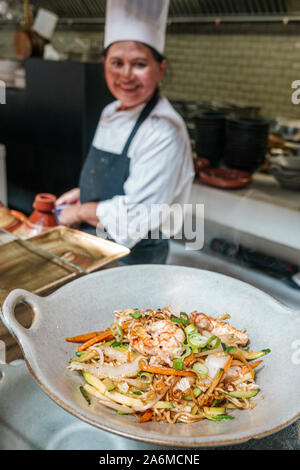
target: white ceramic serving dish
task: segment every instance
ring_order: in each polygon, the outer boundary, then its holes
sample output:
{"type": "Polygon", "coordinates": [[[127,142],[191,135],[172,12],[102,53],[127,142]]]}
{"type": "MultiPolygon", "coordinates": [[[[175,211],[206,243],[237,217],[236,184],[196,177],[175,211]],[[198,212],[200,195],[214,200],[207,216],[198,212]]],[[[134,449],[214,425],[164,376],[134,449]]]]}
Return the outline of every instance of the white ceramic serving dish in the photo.
{"type": "Polygon", "coordinates": [[[270,164],[271,165],[275,165],[280,167],[284,170],[291,171],[300,171],[300,157],[287,154],[280,155],[280,154],[277,156],[268,156],[268,160],[270,164]]]}
{"type": "Polygon", "coordinates": [[[271,163],[269,167],[269,171],[281,185],[282,186],[288,189],[296,190],[300,190],[300,169],[298,170],[290,170],[283,167],[279,165],[271,163]]]}
{"type": "Polygon", "coordinates": [[[43,298],[19,289],[12,291],[6,299],[3,306],[2,319],[20,344],[30,371],[43,390],[59,405],[82,420],[99,428],[126,437],[158,445],[195,447],[233,444],[268,435],[285,427],[300,417],[299,389],[300,385],[300,311],[293,311],[263,292],[245,283],[229,277],[208,271],[176,266],[141,265],[115,268],[88,275],[72,282],[47,297],[43,298]],[[261,389],[259,396],[263,396],[265,400],[258,400],[256,408],[248,411],[235,411],[235,420],[220,422],[204,421],[192,424],[137,423],[135,417],[120,415],[95,403],[89,406],[80,393],[78,386],[84,382],[80,376],[67,370],[68,361],[74,354],[75,344],[65,342],[65,338],[86,332],[104,329],[112,323],[114,310],[127,307],[142,308],[159,308],[170,304],[176,312],[190,312],[196,309],[216,317],[227,311],[231,316],[231,324],[239,329],[247,328],[252,350],[271,348],[271,353],[264,358],[264,366],[257,372],[257,381],[261,389]],[[22,328],[13,314],[18,301],[24,301],[31,305],[35,314],[33,323],[29,329],[22,328]]]}

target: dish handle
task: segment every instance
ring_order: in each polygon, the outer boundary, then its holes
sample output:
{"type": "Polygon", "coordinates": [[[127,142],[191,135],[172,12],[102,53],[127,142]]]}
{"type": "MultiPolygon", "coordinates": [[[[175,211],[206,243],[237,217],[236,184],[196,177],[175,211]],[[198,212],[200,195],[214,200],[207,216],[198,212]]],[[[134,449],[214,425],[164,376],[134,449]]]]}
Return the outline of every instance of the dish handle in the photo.
{"type": "Polygon", "coordinates": [[[11,371],[14,366],[10,365],[6,363],[0,362],[0,393],[2,388],[9,378],[11,371]]]}
{"type": "Polygon", "coordinates": [[[30,335],[33,326],[36,326],[37,318],[39,318],[40,304],[43,299],[42,298],[23,289],[15,289],[9,293],[4,302],[2,308],[2,312],[1,316],[4,324],[15,337],[19,340],[25,335],[30,335]],[[29,305],[32,309],[34,314],[31,326],[28,328],[23,327],[18,321],[15,316],[15,308],[19,302],[24,302],[29,305]]]}
{"type": "Polygon", "coordinates": [[[4,382],[6,379],[6,371],[8,366],[6,366],[8,365],[1,362],[0,363],[0,391],[2,387],[4,383],[4,382]]]}

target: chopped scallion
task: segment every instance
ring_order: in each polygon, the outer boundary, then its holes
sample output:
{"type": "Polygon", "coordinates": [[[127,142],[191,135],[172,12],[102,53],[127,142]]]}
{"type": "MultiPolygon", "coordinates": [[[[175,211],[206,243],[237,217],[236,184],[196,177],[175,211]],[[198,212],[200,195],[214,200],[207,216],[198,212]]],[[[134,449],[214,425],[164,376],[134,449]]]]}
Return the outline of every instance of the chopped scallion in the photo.
{"type": "Polygon", "coordinates": [[[214,335],[207,340],[206,348],[207,346],[210,349],[217,349],[221,343],[221,339],[218,337],[214,335]]]}
{"type": "Polygon", "coordinates": [[[191,347],[185,344],[183,346],[183,353],[180,357],[181,359],[185,359],[184,358],[189,356],[191,353],[192,352],[191,347]]]}
{"type": "Polygon", "coordinates": [[[194,372],[196,372],[199,377],[203,379],[207,377],[209,371],[207,366],[206,365],[199,362],[196,362],[193,366],[192,368],[194,372]]]}
{"type": "Polygon", "coordinates": [[[126,351],[127,349],[128,351],[129,344],[127,343],[122,343],[122,344],[117,342],[112,345],[115,349],[116,349],[122,352],[126,351]]]}
{"type": "Polygon", "coordinates": [[[101,344],[104,346],[114,346],[115,344],[116,343],[117,343],[115,339],[109,341],[101,344]]]}
{"type": "MultiPolygon", "coordinates": [[[[201,394],[202,393],[201,389],[197,388],[196,388],[194,389],[193,390],[193,394],[195,398],[198,398],[201,394]]],[[[188,401],[192,401],[192,396],[189,394],[183,397],[183,398],[188,401]]]]}
{"type": "Polygon", "coordinates": [[[191,323],[191,324],[188,325],[184,330],[187,336],[191,335],[192,333],[196,331],[196,329],[195,325],[191,323]]]}
{"type": "Polygon", "coordinates": [[[137,310],[131,314],[132,318],[137,319],[141,318],[142,316],[142,314],[137,310]]]}
{"type": "Polygon", "coordinates": [[[188,336],[187,339],[188,344],[193,348],[201,348],[206,346],[207,344],[207,337],[203,336],[199,333],[197,333],[195,332],[188,336]]]}
{"type": "Polygon", "coordinates": [[[188,315],[184,312],[180,312],[180,317],[172,317],[171,320],[172,322],[180,324],[188,325],[189,323],[189,319],[188,315]]]}
{"type": "Polygon", "coordinates": [[[188,314],[184,312],[180,312],[180,318],[183,324],[184,324],[188,325],[189,323],[189,318],[188,314]]]}
{"type": "Polygon", "coordinates": [[[234,346],[228,346],[227,348],[226,346],[225,352],[230,354],[236,352],[237,348],[234,346]]]}
{"type": "Polygon", "coordinates": [[[139,374],[144,382],[147,384],[148,384],[152,383],[153,379],[153,375],[152,374],[147,372],[141,371],[139,374]]]}
{"type": "Polygon", "coordinates": [[[110,328],[112,334],[116,339],[118,342],[122,341],[123,337],[123,332],[120,326],[116,322],[112,324],[110,328]]]}
{"type": "Polygon", "coordinates": [[[183,370],[184,364],[184,362],[182,358],[177,358],[173,360],[173,368],[177,370],[183,370]]]}

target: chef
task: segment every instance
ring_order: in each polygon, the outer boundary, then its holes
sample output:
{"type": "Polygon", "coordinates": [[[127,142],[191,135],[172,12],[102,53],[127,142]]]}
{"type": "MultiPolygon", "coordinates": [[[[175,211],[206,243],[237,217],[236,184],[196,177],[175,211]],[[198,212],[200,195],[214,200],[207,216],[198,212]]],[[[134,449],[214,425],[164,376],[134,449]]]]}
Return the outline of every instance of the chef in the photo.
{"type": "Polygon", "coordinates": [[[107,85],[116,100],[104,108],[89,152],[81,172],[79,187],[65,193],[57,201],[57,205],[70,204],[60,212],[60,223],[69,226],[81,224],[104,229],[110,239],[129,247],[132,252],[122,260],[122,264],[165,263],[168,255],[169,243],[161,228],[162,220],[157,215],[157,207],[174,205],[183,207],[188,201],[194,173],[190,143],[185,123],[166,98],[160,95],[159,87],[164,75],[166,61],[163,56],[169,0],[107,0],[103,61],[107,85]]]}

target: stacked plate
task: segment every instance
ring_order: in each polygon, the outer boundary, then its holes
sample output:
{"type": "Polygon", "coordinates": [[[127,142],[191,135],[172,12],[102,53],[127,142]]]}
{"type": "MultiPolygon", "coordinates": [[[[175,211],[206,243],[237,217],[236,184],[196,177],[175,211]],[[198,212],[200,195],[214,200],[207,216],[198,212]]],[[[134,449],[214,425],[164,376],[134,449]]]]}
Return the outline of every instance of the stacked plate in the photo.
{"type": "Polygon", "coordinates": [[[0,80],[4,81],[7,87],[11,87],[14,86],[15,82],[15,73],[16,71],[19,66],[19,62],[10,60],[0,60],[0,80]]]}
{"type": "Polygon", "coordinates": [[[249,119],[227,118],[226,121],[226,142],[224,154],[224,162],[229,167],[252,173],[258,169],[263,164],[265,160],[268,147],[268,143],[269,123],[263,119],[249,119]]]}
{"type": "Polygon", "coordinates": [[[26,86],[25,69],[22,67],[17,68],[14,75],[14,86],[19,89],[24,89],[26,86]]]}
{"type": "Polygon", "coordinates": [[[291,154],[287,153],[283,153],[278,155],[268,155],[267,159],[269,163],[269,171],[277,180],[283,187],[290,189],[299,190],[300,188],[300,156],[295,156],[291,154]]]}
{"type": "Polygon", "coordinates": [[[225,115],[221,113],[210,111],[197,115],[194,120],[195,122],[195,150],[198,157],[209,159],[211,166],[217,166],[220,162],[223,156],[225,141],[225,115]]]}

